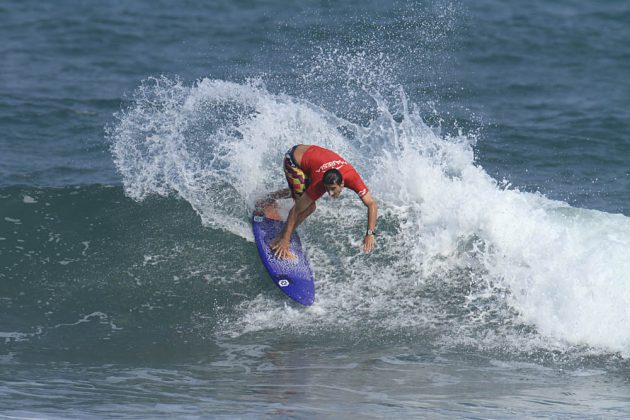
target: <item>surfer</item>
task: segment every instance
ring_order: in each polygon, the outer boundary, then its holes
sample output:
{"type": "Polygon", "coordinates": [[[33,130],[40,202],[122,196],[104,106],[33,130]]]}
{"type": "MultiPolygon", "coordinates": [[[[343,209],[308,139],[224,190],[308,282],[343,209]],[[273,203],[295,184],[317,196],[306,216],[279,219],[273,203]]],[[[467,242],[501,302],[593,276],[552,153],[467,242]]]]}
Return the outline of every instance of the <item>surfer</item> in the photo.
{"type": "Polygon", "coordinates": [[[283,229],[271,243],[270,247],[278,258],[294,258],[289,249],[291,234],[303,221],[316,210],[316,201],[326,193],[333,198],[338,198],[345,186],[355,191],[367,208],[367,228],[363,243],[363,252],[370,252],[374,247],[378,205],[355,169],[346,161],[333,151],[318,146],[298,144],[292,147],[285,155],[283,166],[289,188],[275,192],[268,197],[272,199],[293,197],[294,203],[283,229]]]}

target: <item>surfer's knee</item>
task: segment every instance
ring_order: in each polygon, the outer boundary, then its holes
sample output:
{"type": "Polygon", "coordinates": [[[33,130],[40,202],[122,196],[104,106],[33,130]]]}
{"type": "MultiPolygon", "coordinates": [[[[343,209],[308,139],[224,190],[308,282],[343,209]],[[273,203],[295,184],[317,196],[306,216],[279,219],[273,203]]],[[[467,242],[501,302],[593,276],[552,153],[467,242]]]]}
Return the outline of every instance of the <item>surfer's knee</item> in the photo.
{"type": "Polygon", "coordinates": [[[299,214],[298,219],[298,224],[299,224],[307,218],[315,211],[316,207],[316,206],[315,202],[313,202],[305,209],[299,214]]]}

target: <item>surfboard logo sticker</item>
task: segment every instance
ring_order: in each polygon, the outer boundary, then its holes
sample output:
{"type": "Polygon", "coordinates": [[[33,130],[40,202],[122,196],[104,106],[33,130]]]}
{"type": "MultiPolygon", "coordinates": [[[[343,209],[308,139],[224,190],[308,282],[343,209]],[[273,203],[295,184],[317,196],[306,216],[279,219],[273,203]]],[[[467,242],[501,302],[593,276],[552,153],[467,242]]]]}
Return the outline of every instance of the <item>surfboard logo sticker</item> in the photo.
{"type": "Polygon", "coordinates": [[[287,287],[289,285],[289,281],[286,279],[282,279],[278,281],[278,285],[281,287],[287,287]]]}

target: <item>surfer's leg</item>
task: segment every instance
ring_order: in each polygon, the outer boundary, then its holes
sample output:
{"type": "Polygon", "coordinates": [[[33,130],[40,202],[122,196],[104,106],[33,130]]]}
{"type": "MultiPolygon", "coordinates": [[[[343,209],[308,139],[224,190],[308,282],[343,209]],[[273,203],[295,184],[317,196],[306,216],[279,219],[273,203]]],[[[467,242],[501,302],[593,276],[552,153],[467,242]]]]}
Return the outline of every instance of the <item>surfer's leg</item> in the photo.
{"type": "Polygon", "coordinates": [[[316,207],[316,203],[314,201],[309,207],[299,214],[297,219],[295,228],[297,229],[298,226],[309,216],[315,211],[316,207]]]}
{"type": "Polygon", "coordinates": [[[286,188],[270,193],[256,201],[255,206],[256,210],[261,210],[271,204],[278,199],[285,199],[291,197],[291,193],[290,189],[286,188]]]}

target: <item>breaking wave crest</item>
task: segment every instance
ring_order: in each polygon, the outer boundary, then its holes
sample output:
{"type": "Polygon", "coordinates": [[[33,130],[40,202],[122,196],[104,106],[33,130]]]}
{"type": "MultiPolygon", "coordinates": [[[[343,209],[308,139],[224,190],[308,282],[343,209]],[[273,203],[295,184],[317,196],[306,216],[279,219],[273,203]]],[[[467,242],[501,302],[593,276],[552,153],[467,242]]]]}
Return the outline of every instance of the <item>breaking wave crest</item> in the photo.
{"type": "Polygon", "coordinates": [[[356,167],[380,205],[377,250],[370,255],[362,255],[360,245],[365,225],[365,207],[347,191],[339,201],[319,200],[317,212],[300,228],[316,277],[316,304],[307,310],[282,303],[276,294],[263,294],[238,306],[238,318],[224,327],[226,333],[235,334],[279,328],[309,331],[320,328],[398,331],[432,337],[435,343],[520,350],[586,348],[630,354],[630,242],[630,222],[625,216],[578,208],[531,193],[523,192],[490,177],[474,159],[475,136],[464,132],[448,133],[425,122],[417,105],[408,99],[403,88],[385,99],[372,87],[367,91],[374,113],[367,123],[352,122],[300,97],[271,93],[259,79],[239,83],[204,78],[188,86],[179,80],[161,77],[146,80],[135,92],[131,106],[117,114],[117,122],[108,128],[112,152],[128,196],[140,201],[151,195],[176,196],[188,202],[201,218],[203,224],[251,241],[249,217],[256,196],[285,186],[281,166],[283,153],[295,143],[317,144],[337,151],[356,167]]]}

